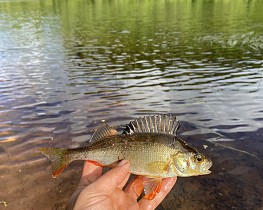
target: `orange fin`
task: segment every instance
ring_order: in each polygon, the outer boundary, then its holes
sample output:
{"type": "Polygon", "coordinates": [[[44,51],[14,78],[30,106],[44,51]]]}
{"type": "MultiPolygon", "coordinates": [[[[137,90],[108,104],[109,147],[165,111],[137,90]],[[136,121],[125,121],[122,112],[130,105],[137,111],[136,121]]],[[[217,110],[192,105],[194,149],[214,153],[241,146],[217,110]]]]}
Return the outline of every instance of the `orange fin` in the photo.
{"type": "Polygon", "coordinates": [[[64,169],[71,161],[68,154],[67,153],[67,149],[63,148],[40,148],[39,151],[43,153],[43,154],[49,158],[52,164],[52,177],[55,178],[61,173],[64,169]]]}
{"type": "Polygon", "coordinates": [[[103,165],[97,162],[98,161],[87,160],[86,161],[91,163],[97,166],[101,166],[103,165]]]}
{"type": "Polygon", "coordinates": [[[144,177],[143,186],[144,184],[144,191],[145,195],[144,198],[150,200],[154,199],[156,195],[156,194],[160,192],[162,185],[162,179],[160,178],[152,178],[144,177]]]}

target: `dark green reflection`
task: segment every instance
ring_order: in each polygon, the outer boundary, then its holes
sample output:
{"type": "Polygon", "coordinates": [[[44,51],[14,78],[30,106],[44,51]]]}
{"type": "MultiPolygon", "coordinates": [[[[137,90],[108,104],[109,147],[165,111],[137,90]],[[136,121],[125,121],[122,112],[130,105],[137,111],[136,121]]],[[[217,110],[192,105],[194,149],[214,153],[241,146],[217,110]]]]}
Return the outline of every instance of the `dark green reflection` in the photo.
{"type": "Polygon", "coordinates": [[[85,0],[75,1],[53,1],[49,0],[45,1],[38,1],[4,2],[0,3],[0,12],[6,19],[11,21],[16,18],[16,25],[34,20],[36,23],[35,27],[41,27],[42,18],[51,16],[59,18],[58,22],[62,28],[62,32],[67,40],[73,37],[82,43],[96,39],[97,44],[102,45],[109,43],[113,43],[116,38],[121,39],[121,43],[125,43],[123,47],[128,51],[133,52],[147,52],[152,53],[156,48],[162,52],[168,46],[169,52],[186,50],[188,49],[180,49],[186,45],[192,51],[200,51],[201,47],[205,52],[211,45],[215,45],[221,48],[230,48],[242,51],[249,51],[258,52],[263,49],[262,26],[263,14],[262,12],[263,4],[261,0],[241,1],[220,0],[210,1],[193,1],[173,0],[153,1],[149,0],[135,1],[114,0],[110,1],[89,1],[85,0]],[[153,43],[144,43],[144,40],[153,39],[153,43]],[[160,41],[165,41],[161,47],[155,46],[155,40],[157,44],[161,45],[160,41]]]}

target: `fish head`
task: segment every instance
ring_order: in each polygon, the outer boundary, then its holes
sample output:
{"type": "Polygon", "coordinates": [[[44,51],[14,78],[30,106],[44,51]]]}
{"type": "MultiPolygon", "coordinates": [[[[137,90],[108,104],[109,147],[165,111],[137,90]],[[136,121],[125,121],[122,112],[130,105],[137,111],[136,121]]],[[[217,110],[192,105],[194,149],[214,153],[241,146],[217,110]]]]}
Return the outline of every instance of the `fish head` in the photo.
{"type": "Polygon", "coordinates": [[[195,176],[209,174],[212,172],[209,170],[212,165],[212,161],[209,158],[202,154],[196,151],[197,152],[184,153],[178,154],[175,156],[174,157],[174,170],[177,172],[178,176],[188,177],[189,176],[195,176]]]}

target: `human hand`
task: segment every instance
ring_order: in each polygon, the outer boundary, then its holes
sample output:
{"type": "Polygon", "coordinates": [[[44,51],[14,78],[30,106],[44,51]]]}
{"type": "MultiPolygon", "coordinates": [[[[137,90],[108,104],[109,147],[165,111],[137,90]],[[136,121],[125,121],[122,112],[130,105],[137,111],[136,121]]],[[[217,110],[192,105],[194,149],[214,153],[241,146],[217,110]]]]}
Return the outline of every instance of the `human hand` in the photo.
{"type": "Polygon", "coordinates": [[[150,200],[143,198],[139,201],[137,201],[143,190],[143,177],[137,176],[133,179],[125,189],[123,189],[130,176],[129,169],[130,165],[127,160],[122,160],[117,166],[106,173],[102,175],[102,166],[97,166],[87,161],[85,161],[81,179],[79,185],[74,193],[71,197],[68,204],[67,210],[75,209],[73,210],[104,209],[119,209],[124,210],[128,209],[135,210],[151,210],[156,208],[162,201],[173,187],[176,181],[176,177],[163,179],[161,191],[156,195],[154,199],[150,200]]]}

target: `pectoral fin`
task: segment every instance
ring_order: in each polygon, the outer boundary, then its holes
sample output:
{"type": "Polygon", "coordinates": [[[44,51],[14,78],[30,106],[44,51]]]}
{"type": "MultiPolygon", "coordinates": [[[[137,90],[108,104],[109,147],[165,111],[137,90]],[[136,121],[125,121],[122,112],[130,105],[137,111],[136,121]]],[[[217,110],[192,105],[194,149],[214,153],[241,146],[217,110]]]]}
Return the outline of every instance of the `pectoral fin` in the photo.
{"type": "Polygon", "coordinates": [[[152,178],[144,177],[143,186],[144,184],[144,191],[145,195],[144,198],[150,200],[155,199],[153,198],[157,195],[156,194],[160,192],[162,185],[162,179],[160,178],[152,178]]]}
{"type": "Polygon", "coordinates": [[[163,174],[164,173],[168,173],[169,171],[170,166],[169,162],[161,161],[152,161],[154,162],[149,162],[146,166],[147,170],[150,172],[155,173],[159,173],[163,174]]]}

